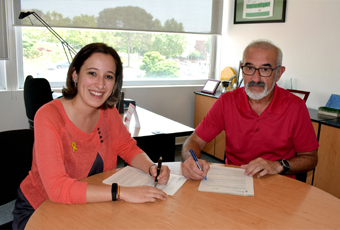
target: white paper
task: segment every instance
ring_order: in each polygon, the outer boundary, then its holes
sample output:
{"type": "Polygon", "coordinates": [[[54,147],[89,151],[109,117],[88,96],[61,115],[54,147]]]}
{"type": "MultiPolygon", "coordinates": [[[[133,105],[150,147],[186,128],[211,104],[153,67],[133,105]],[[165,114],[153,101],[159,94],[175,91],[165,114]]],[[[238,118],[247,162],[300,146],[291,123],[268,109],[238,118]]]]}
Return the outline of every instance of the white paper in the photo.
{"type": "Polygon", "coordinates": [[[179,161],[176,162],[163,162],[162,165],[164,165],[168,166],[168,167],[170,170],[171,174],[175,174],[183,176],[182,171],[181,164],[183,163],[179,161]]]}
{"type": "Polygon", "coordinates": [[[130,121],[131,123],[132,115],[135,119],[135,123],[134,127],[136,128],[140,128],[140,124],[136,109],[137,108],[130,103],[127,111],[126,114],[124,122],[125,122],[125,126],[129,127],[130,125],[130,121]]]}
{"type": "MultiPolygon", "coordinates": [[[[112,183],[116,183],[121,186],[126,186],[130,187],[135,186],[144,186],[142,185],[154,186],[154,178],[153,178],[148,174],[136,168],[129,166],[125,167],[103,181],[103,183],[111,185],[112,183]]],[[[174,174],[170,174],[170,178],[167,184],[165,185],[159,185],[158,183],[157,188],[158,188],[162,190],[167,194],[173,196],[186,181],[187,179],[183,176],[178,175],[174,174]]]]}
{"type": "Polygon", "coordinates": [[[235,195],[254,196],[253,177],[243,175],[245,170],[245,169],[211,165],[207,175],[207,180],[202,180],[199,186],[198,191],[210,192],[223,193],[233,194],[235,195]]]}
{"type": "Polygon", "coordinates": [[[217,83],[218,82],[212,81],[208,81],[205,86],[204,89],[205,90],[210,91],[214,91],[215,87],[217,83]]]}
{"type": "Polygon", "coordinates": [[[134,111],[134,106],[130,103],[127,111],[126,114],[124,121],[125,122],[125,126],[129,127],[130,126],[130,122],[134,111]]]}
{"type": "Polygon", "coordinates": [[[135,128],[140,128],[140,124],[138,115],[137,114],[137,108],[135,107],[133,115],[134,115],[135,121],[135,128]]]}

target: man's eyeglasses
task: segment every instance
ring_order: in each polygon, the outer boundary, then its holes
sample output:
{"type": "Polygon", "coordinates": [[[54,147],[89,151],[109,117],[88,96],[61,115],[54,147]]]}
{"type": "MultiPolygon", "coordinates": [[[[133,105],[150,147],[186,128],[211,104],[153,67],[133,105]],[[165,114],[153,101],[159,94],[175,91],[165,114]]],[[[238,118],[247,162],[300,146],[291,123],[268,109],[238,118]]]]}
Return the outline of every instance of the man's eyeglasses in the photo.
{"type": "Polygon", "coordinates": [[[277,68],[273,68],[263,67],[257,68],[250,66],[241,66],[243,74],[248,75],[254,75],[257,69],[260,75],[260,76],[265,77],[269,77],[273,74],[271,73],[278,68],[282,67],[280,66],[275,67],[277,68]]]}

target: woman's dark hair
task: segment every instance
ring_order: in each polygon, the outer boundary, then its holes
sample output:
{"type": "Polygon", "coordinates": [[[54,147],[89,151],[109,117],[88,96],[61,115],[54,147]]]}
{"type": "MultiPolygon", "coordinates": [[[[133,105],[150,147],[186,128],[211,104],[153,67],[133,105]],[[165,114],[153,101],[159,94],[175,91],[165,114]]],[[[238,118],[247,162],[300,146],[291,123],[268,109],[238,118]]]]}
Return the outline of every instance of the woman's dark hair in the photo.
{"type": "Polygon", "coordinates": [[[73,81],[72,76],[73,72],[79,73],[81,68],[84,63],[92,54],[97,53],[102,53],[111,55],[115,61],[116,68],[115,79],[115,84],[113,89],[113,93],[109,97],[102,106],[104,109],[113,107],[121,98],[121,93],[123,73],[122,63],[120,57],[116,51],[112,48],[103,43],[91,43],[82,48],[77,54],[74,58],[68,70],[66,82],[66,87],[63,87],[62,92],[64,98],[68,99],[72,99],[76,96],[78,91],[74,82],[73,81]]]}

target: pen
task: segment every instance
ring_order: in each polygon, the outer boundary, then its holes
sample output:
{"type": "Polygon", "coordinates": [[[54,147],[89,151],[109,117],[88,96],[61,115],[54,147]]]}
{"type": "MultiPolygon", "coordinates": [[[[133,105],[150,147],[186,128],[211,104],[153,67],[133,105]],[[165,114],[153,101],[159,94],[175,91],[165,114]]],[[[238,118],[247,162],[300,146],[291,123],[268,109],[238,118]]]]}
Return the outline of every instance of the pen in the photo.
{"type": "Polygon", "coordinates": [[[158,177],[160,173],[162,164],[162,157],[160,157],[158,161],[157,174],[157,176],[155,178],[154,187],[156,187],[158,183],[158,177]]]}
{"type": "MultiPolygon", "coordinates": [[[[203,171],[194,153],[192,149],[189,150],[198,167],[201,171],[203,171]]],[[[207,180],[206,176],[204,176],[204,179],[207,180]]]]}

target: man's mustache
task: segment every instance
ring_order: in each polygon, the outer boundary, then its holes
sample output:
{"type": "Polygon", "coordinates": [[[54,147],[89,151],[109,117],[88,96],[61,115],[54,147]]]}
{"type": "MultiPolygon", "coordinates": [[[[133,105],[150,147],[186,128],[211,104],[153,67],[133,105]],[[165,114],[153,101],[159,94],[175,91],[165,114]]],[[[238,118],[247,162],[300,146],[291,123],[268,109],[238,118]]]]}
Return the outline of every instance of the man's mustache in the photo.
{"type": "Polygon", "coordinates": [[[247,83],[248,87],[252,86],[261,87],[265,88],[266,84],[263,82],[257,82],[251,81],[247,83]]]}

